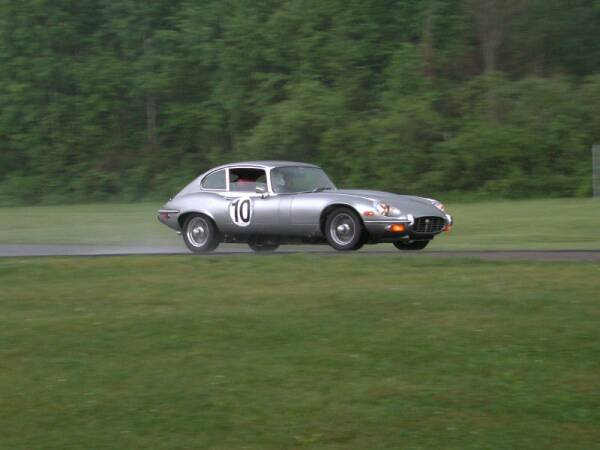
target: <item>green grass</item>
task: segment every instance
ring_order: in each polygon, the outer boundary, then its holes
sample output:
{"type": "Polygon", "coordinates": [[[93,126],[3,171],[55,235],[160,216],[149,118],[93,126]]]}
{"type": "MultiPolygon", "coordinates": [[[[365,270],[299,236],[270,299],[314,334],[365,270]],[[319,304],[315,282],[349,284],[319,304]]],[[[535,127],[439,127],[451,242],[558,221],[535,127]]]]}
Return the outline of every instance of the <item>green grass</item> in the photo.
{"type": "Polygon", "coordinates": [[[168,245],[182,241],[176,234],[157,221],[156,214],[161,205],[150,203],[133,203],[131,204],[96,204],[0,208],[0,244],[28,243],[37,244],[145,244],[168,245]]]}
{"type": "Polygon", "coordinates": [[[600,249],[600,200],[588,199],[550,199],[546,200],[500,201],[484,203],[449,204],[449,210],[455,217],[456,225],[450,234],[435,241],[431,248],[443,249],[600,249]]]}
{"type": "MultiPolygon", "coordinates": [[[[548,200],[500,201],[481,203],[448,204],[449,210],[455,216],[456,224],[451,233],[440,236],[429,248],[436,250],[450,249],[457,250],[484,249],[600,249],[600,200],[584,199],[550,199],[548,200]]],[[[154,213],[162,205],[150,203],[132,204],[110,204],[0,208],[0,243],[87,244],[150,244],[163,245],[180,244],[180,238],[157,221],[154,213]]]]}
{"type": "Polygon", "coordinates": [[[370,257],[296,255],[258,258],[244,255],[217,258],[151,257],[0,259],[0,447],[8,449],[278,449],[600,449],[600,308],[598,296],[599,263],[497,263],[468,260],[409,259],[400,261],[392,256],[370,257]]]}

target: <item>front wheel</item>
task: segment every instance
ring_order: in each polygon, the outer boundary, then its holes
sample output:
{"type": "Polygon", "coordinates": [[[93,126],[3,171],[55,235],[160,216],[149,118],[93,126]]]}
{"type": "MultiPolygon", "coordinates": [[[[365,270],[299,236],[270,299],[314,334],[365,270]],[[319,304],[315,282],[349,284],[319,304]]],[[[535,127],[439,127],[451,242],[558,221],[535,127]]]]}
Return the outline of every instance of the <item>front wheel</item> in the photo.
{"type": "Polygon", "coordinates": [[[400,250],[407,250],[412,251],[421,250],[425,248],[429,244],[430,240],[423,240],[421,241],[399,241],[392,243],[396,248],[400,250]]]}
{"type": "Polygon", "coordinates": [[[334,249],[342,251],[357,250],[362,247],[365,241],[365,233],[362,222],[358,215],[350,208],[341,207],[333,211],[327,218],[325,225],[325,235],[328,242],[334,249]]]}
{"type": "Polygon", "coordinates": [[[190,216],[185,220],[182,233],[184,242],[191,251],[195,253],[202,253],[209,252],[217,248],[220,242],[217,229],[212,220],[205,216],[199,214],[195,214],[190,216]]]}

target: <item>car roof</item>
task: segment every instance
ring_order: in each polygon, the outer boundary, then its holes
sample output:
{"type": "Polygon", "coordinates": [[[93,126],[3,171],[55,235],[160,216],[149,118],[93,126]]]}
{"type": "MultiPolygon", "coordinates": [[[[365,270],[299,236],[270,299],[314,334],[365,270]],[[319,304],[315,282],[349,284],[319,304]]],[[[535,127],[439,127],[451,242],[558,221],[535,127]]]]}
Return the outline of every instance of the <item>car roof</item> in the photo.
{"type": "Polygon", "coordinates": [[[232,163],[225,164],[211,169],[213,171],[219,169],[235,167],[242,166],[247,166],[263,168],[268,168],[287,167],[291,166],[312,167],[319,167],[315,165],[307,163],[290,161],[274,160],[258,160],[254,161],[244,161],[232,163]]]}

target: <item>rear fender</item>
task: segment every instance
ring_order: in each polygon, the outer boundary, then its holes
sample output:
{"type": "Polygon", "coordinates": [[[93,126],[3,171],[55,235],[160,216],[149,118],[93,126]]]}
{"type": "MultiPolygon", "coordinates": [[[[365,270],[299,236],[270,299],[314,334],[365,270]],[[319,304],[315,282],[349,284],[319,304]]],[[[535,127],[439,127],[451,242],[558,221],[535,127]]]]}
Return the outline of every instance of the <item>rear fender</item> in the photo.
{"type": "Polygon", "coordinates": [[[201,214],[211,219],[219,230],[228,218],[228,203],[223,197],[218,194],[209,192],[199,192],[176,197],[163,206],[163,209],[175,210],[178,211],[176,224],[179,230],[181,230],[186,219],[192,214],[201,214]]]}

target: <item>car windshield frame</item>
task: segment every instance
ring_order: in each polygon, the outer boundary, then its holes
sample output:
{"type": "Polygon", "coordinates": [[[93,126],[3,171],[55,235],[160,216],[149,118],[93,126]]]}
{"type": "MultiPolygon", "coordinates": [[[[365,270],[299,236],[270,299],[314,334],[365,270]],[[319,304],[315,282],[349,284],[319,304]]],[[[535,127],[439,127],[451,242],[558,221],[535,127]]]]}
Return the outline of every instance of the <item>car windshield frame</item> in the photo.
{"type": "Polygon", "coordinates": [[[272,192],[278,194],[291,194],[311,192],[317,192],[325,190],[333,190],[337,189],[335,185],[322,168],[315,166],[279,166],[271,169],[270,176],[272,192]],[[294,189],[294,184],[300,183],[301,177],[305,176],[307,171],[314,171],[321,174],[320,180],[312,186],[299,186],[294,189]],[[288,186],[284,188],[275,181],[280,174],[288,179],[287,182],[288,186]],[[293,171],[297,171],[299,176],[295,180],[288,177],[294,176],[293,171]]]}

